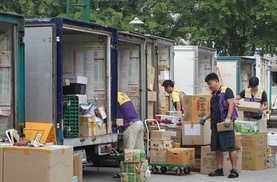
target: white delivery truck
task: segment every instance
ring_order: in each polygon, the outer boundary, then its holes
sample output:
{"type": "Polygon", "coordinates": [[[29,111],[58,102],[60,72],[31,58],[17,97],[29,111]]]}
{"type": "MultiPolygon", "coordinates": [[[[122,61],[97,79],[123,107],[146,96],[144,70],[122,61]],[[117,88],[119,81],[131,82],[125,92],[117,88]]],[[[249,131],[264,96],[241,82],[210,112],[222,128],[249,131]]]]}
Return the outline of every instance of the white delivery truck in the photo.
{"type": "Polygon", "coordinates": [[[190,95],[205,93],[207,88],[205,81],[206,75],[212,72],[216,72],[216,62],[217,54],[216,50],[210,48],[197,46],[174,46],[174,57],[173,78],[175,82],[176,87],[185,92],[185,94],[190,95]]]}

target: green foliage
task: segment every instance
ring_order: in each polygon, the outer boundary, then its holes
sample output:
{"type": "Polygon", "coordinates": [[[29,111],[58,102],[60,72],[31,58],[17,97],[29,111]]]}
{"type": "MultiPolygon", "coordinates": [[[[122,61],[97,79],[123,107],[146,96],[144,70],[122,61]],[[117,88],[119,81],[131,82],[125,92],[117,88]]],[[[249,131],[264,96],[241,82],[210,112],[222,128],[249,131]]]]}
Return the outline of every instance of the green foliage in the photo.
{"type": "MultiPolygon", "coordinates": [[[[276,52],[277,42],[277,15],[276,11],[277,7],[277,1],[265,0],[91,0],[91,10],[90,17],[91,21],[100,24],[117,27],[123,31],[133,31],[133,26],[128,23],[137,17],[145,23],[140,28],[140,33],[147,34],[151,34],[175,40],[176,44],[182,44],[184,40],[189,42],[193,45],[200,45],[215,48],[222,55],[246,55],[249,51],[253,51],[257,48],[262,48],[264,53],[276,52]]],[[[66,0],[0,0],[0,11],[24,14],[26,18],[33,18],[66,17],[66,0]]],[[[83,19],[83,14],[82,7],[77,5],[83,4],[83,0],[71,0],[70,13],[70,18],[83,19]]]]}

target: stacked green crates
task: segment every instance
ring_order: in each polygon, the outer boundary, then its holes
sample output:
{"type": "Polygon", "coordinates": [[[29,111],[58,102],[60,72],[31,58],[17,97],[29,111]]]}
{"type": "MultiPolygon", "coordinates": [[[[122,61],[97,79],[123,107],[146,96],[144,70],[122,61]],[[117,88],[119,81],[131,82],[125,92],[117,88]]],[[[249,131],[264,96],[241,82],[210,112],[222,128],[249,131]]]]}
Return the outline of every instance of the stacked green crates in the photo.
{"type": "Polygon", "coordinates": [[[63,111],[63,119],[64,127],[70,127],[70,130],[65,132],[64,133],[64,137],[78,137],[79,135],[79,130],[80,126],[79,121],[79,97],[74,95],[63,95],[63,101],[69,101],[70,103],[69,107],[63,111]]]}

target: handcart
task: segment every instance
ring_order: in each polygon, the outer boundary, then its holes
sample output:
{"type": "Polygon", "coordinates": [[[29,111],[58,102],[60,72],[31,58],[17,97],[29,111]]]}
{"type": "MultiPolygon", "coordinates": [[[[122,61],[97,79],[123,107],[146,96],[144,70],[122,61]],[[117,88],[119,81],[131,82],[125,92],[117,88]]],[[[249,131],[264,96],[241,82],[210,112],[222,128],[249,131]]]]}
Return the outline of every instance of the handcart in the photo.
{"type": "MultiPolygon", "coordinates": [[[[186,174],[190,174],[191,170],[191,168],[196,164],[194,163],[185,165],[171,164],[162,164],[150,163],[149,161],[149,166],[151,166],[152,175],[153,174],[158,174],[160,170],[163,174],[164,174],[168,171],[175,171],[175,174],[178,175],[186,174]],[[160,169],[159,168],[160,166],[160,169]]],[[[149,145],[150,139],[150,133],[147,122],[155,122],[158,128],[158,130],[161,130],[158,121],[154,119],[147,119],[145,120],[146,134],[146,140],[147,138],[146,148],[147,158],[150,159],[150,149],[149,145]]]]}

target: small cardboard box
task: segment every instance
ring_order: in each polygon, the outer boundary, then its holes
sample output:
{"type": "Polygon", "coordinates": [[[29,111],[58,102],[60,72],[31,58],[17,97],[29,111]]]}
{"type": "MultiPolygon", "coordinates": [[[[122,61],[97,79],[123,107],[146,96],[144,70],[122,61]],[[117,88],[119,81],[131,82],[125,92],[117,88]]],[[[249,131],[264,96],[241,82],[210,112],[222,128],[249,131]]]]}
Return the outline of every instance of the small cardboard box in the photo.
{"type": "Polygon", "coordinates": [[[167,111],[166,114],[167,115],[173,116],[182,117],[182,112],[180,111],[167,111]]]}
{"type": "Polygon", "coordinates": [[[231,122],[229,127],[225,127],[224,123],[222,121],[221,123],[217,123],[217,131],[220,132],[234,130],[233,123],[234,122],[231,122]]]}
{"type": "Polygon", "coordinates": [[[243,146],[242,163],[242,169],[245,170],[259,170],[266,169],[267,167],[267,146],[243,146]]]}
{"type": "Polygon", "coordinates": [[[259,132],[256,134],[242,134],[241,137],[242,146],[265,146],[266,148],[267,144],[267,132],[259,132]]]}
{"type": "Polygon", "coordinates": [[[148,91],[147,97],[148,95],[148,101],[157,101],[157,93],[154,91],[148,91]]]}
{"type": "Polygon", "coordinates": [[[155,115],[155,119],[159,122],[161,126],[166,126],[175,127],[180,126],[183,124],[179,121],[179,117],[175,116],[167,115],[155,115]]]}
{"type": "Polygon", "coordinates": [[[149,64],[147,64],[147,86],[148,90],[149,90],[153,91],[154,87],[155,70],[154,67],[153,67],[149,64]]]}
{"type": "Polygon", "coordinates": [[[170,140],[171,138],[171,131],[167,131],[153,130],[151,133],[151,140],[170,140]]]}
{"type": "Polygon", "coordinates": [[[167,149],[167,164],[184,165],[186,165],[195,163],[195,149],[193,148],[175,148],[171,149],[167,149]]]}
{"type": "MultiPolygon", "coordinates": [[[[201,149],[201,160],[200,165],[201,163],[200,172],[200,173],[204,174],[208,174],[216,170],[218,166],[217,165],[216,156],[214,151],[211,151],[210,146],[202,146],[201,149]]],[[[228,171],[232,168],[228,152],[224,152],[223,165],[223,172],[225,175],[229,174],[230,171],[228,171]]],[[[237,150],[237,169],[239,173],[241,172],[242,168],[242,150],[237,150]]]]}
{"type": "Polygon", "coordinates": [[[210,122],[206,121],[206,122],[203,127],[203,125],[199,124],[199,121],[186,121],[182,122],[182,145],[205,145],[210,144],[211,131],[210,126],[210,122]]]}
{"type": "Polygon", "coordinates": [[[167,150],[150,150],[150,163],[159,164],[166,164],[167,154],[167,150]]]}
{"type": "Polygon", "coordinates": [[[158,150],[162,150],[171,149],[173,146],[173,141],[171,140],[151,140],[150,143],[150,149],[153,150],[151,149],[155,150],[154,149],[158,150]]]}
{"type": "Polygon", "coordinates": [[[257,111],[258,113],[261,106],[261,104],[260,103],[252,102],[239,101],[239,105],[238,103],[237,107],[239,111],[255,112],[257,113],[257,111]]]}
{"type": "Polygon", "coordinates": [[[73,159],[74,170],[73,175],[78,177],[78,182],[83,182],[83,172],[82,159],[82,155],[74,154],[73,159]]]}

